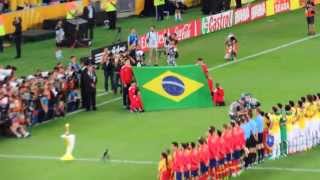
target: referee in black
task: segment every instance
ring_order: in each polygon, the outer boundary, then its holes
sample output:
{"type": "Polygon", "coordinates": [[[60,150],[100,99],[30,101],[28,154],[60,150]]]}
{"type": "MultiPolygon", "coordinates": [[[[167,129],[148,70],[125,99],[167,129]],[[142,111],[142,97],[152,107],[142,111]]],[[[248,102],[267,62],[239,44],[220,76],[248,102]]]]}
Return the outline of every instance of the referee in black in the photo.
{"type": "Polygon", "coordinates": [[[21,17],[15,17],[14,22],[13,20],[13,25],[15,29],[14,33],[13,34],[14,41],[16,45],[16,55],[15,59],[17,59],[21,58],[21,51],[22,35],[22,21],[21,17]]]}

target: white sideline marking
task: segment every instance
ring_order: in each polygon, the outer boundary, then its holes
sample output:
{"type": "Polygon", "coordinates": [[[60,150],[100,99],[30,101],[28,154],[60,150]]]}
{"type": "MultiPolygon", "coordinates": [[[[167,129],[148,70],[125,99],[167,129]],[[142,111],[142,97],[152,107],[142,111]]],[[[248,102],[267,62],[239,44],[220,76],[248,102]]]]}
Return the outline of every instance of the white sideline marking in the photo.
{"type": "MultiPolygon", "coordinates": [[[[5,159],[21,159],[40,160],[60,160],[60,157],[51,156],[47,156],[29,155],[18,155],[0,154],[0,158],[5,159]]],[[[140,160],[142,161],[132,160],[120,160],[112,159],[110,160],[106,160],[106,162],[121,164],[125,164],[144,165],[153,165],[157,164],[157,162],[151,161],[146,161],[140,160]]],[[[75,161],[79,161],[94,162],[102,162],[102,160],[97,158],[75,158],[75,161]]]]}
{"type": "MultiPolygon", "coordinates": [[[[320,169],[304,168],[298,168],[278,167],[254,167],[248,170],[272,171],[278,171],[293,172],[314,173],[320,173],[320,169]]],[[[60,160],[60,158],[58,157],[52,156],[48,156],[28,155],[18,155],[0,154],[0,159],[18,159],[43,160],[60,160]]],[[[110,159],[112,160],[107,160],[106,163],[126,164],[141,165],[157,165],[157,162],[153,161],[135,160],[124,160],[110,159]]],[[[104,162],[100,159],[96,158],[75,158],[74,162],[75,161],[90,162],[104,162]]]]}
{"type": "Polygon", "coordinates": [[[275,171],[280,171],[295,172],[300,172],[315,173],[320,173],[320,169],[315,169],[299,168],[294,168],[278,167],[254,167],[248,170],[261,170],[266,171],[264,170],[275,171]]]}

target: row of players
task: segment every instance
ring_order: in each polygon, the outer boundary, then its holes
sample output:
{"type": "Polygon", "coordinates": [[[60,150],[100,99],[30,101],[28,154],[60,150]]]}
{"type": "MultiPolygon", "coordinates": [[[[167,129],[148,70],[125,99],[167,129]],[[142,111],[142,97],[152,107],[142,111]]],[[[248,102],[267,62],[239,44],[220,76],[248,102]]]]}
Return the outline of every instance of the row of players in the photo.
{"type": "Polygon", "coordinates": [[[315,95],[308,95],[300,99],[296,105],[292,100],[286,105],[278,104],[272,108],[272,112],[268,113],[263,112],[257,108],[255,110],[249,109],[247,115],[237,122],[234,121],[229,124],[225,124],[222,131],[218,130],[214,127],[209,128],[207,136],[199,139],[197,145],[195,142],[178,144],[176,141],[172,143],[172,154],[168,151],[161,153],[161,159],[159,163],[159,179],[162,180],[180,179],[205,180],[211,177],[211,179],[222,179],[231,176],[239,176],[243,169],[250,167],[256,163],[261,163],[265,157],[270,157],[270,159],[276,159],[282,157],[298,152],[305,151],[320,143],[320,94],[315,95]]]}

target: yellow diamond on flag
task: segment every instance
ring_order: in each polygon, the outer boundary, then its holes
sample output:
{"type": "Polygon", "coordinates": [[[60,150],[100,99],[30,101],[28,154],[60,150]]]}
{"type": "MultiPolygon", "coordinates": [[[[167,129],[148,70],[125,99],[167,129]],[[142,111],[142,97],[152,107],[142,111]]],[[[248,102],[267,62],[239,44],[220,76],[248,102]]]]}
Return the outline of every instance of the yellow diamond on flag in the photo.
{"type": "Polygon", "coordinates": [[[196,81],[181,75],[170,71],[166,71],[150,81],[144,84],[143,87],[144,88],[163,97],[164,97],[176,102],[179,102],[198,90],[204,86],[205,85],[196,81]]]}

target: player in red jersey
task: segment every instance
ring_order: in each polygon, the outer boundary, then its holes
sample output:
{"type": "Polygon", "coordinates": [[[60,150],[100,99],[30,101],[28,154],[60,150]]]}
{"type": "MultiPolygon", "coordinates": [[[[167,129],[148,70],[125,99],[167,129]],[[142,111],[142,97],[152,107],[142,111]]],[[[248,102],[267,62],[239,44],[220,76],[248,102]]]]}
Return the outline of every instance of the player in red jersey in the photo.
{"type": "Polygon", "coordinates": [[[202,137],[198,140],[199,144],[199,150],[200,166],[200,176],[199,180],[206,180],[208,179],[208,175],[209,159],[209,155],[210,155],[208,146],[205,141],[203,137],[202,137]]]}
{"type": "Polygon", "coordinates": [[[197,148],[196,149],[196,144],[193,142],[190,143],[191,153],[190,152],[191,156],[191,179],[194,180],[198,180],[199,176],[199,164],[200,166],[199,152],[197,148]]]}
{"type": "Polygon", "coordinates": [[[215,127],[211,126],[209,129],[207,139],[207,143],[209,148],[210,156],[209,169],[209,173],[212,178],[215,177],[215,170],[217,166],[218,160],[217,152],[218,144],[218,136],[217,136],[215,127]]]}
{"type": "Polygon", "coordinates": [[[218,152],[217,153],[218,156],[217,156],[219,160],[218,159],[218,164],[216,168],[216,177],[214,178],[218,179],[222,179],[223,177],[225,162],[226,153],[225,146],[224,138],[222,138],[222,133],[219,129],[217,132],[218,137],[217,146],[218,147],[220,148],[217,148],[218,152]]]}
{"type": "Polygon", "coordinates": [[[198,58],[197,60],[197,64],[201,66],[202,70],[204,73],[207,79],[208,77],[208,68],[203,59],[202,58],[198,58]]]}
{"type": "Polygon", "coordinates": [[[128,110],[130,105],[128,95],[128,91],[131,81],[132,83],[133,77],[133,72],[132,67],[130,63],[130,59],[128,59],[124,62],[126,63],[121,67],[120,71],[120,75],[121,83],[123,87],[123,92],[122,90],[123,96],[123,104],[128,110]]]}
{"type": "Polygon", "coordinates": [[[143,111],[143,106],[141,98],[140,92],[137,90],[135,94],[134,94],[131,98],[129,94],[130,102],[130,111],[133,112],[143,112],[144,110],[143,111]]]}
{"type": "Polygon", "coordinates": [[[187,143],[182,143],[181,145],[183,149],[183,170],[184,180],[190,180],[191,174],[191,153],[189,148],[189,144],[187,143]]]}
{"type": "Polygon", "coordinates": [[[178,143],[177,142],[173,142],[172,145],[173,154],[172,157],[173,161],[172,164],[173,176],[172,178],[176,180],[182,180],[182,174],[183,170],[182,163],[183,157],[182,159],[183,152],[179,147],[178,143]]]}
{"type": "Polygon", "coordinates": [[[133,102],[133,98],[135,94],[136,96],[137,90],[136,82],[132,82],[128,90],[128,97],[130,105],[130,111],[133,112],[135,108],[134,109],[133,102]]]}
{"type": "Polygon", "coordinates": [[[240,175],[241,165],[241,151],[244,149],[245,145],[245,140],[244,133],[242,129],[239,125],[240,123],[231,122],[232,129],[233,143],[233,147],[234,151],[232,155],[232,167],[231,172],[232,170],[232,176],[236,176],[240,175]]]}
{"type": "Polygon", "coordinates": [[[218,82],[216,85],[216,87],[213,92],[214,102],[215,105],[218,106],[225,106],[225,102],[224,97],[225,95],[224,90],[220,85],[218,82]]]}
{"type": "Polygon", "coordinates": [[[233,138],[232,135],[231,127],[227,124],[224,124],[223,126],[224,128],[222,133],[222,137],[224,141],[225,152],[226,154],[225,160],[224,165],[225,163],[224,170],[224,177],[232,175],[231,174],[231,163],[233,151],[232,145],[233,140],[231,139],[233,138]]]}

